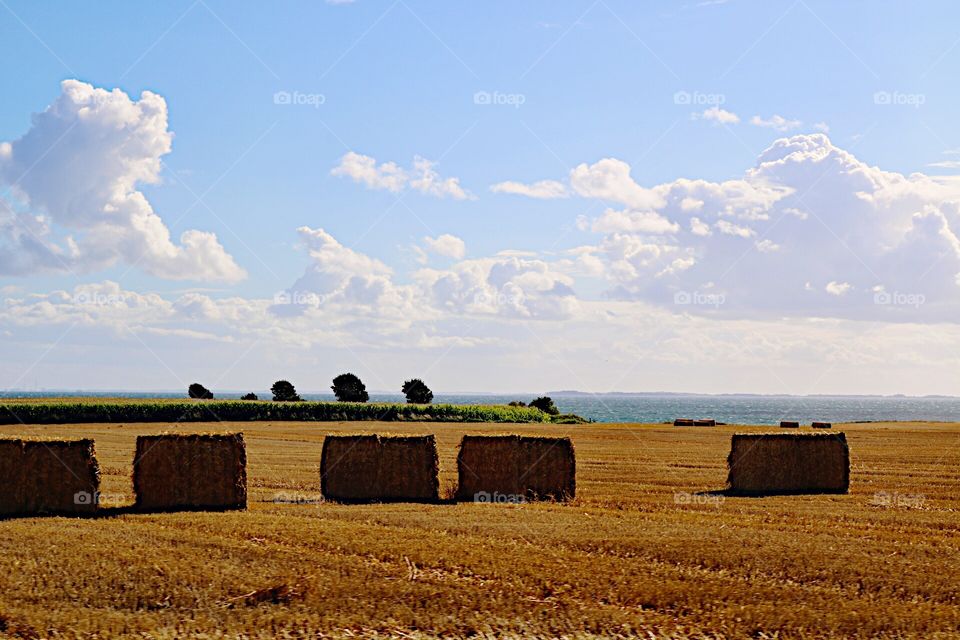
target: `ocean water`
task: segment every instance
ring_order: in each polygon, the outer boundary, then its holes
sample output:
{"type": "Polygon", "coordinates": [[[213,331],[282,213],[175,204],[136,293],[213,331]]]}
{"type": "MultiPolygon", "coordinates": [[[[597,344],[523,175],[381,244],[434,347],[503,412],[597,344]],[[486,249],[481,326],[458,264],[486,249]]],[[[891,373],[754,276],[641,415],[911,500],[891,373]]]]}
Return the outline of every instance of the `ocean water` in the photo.
{"type": "MultiPolygon", "coordinates": [[[[631,394],[575,394],[555,393],[550,395],[562,413],[574,413],[599,422],[643,422],[648,423],[671,422],[676,418],[713,418],[721,422],[744,424],[778,424],[780,420],[795,420],[807,423],[814,420],[836,422],[930,420],[960,422],[960,397],[842,396],[763,396],[741,395],[631,394]]],[[[164,392],[152,393],[64,391],[41,391],[37,392],[0,392],[0,397],[53,397],[69,395],[112,397],[172,398],[185,397],[184,393],[164,392]]],[[[532,394],[497,395],[487,394],[436,394],[434,403],[469,404],[505,404],[513,400],[531,401],[532,394]]],[[[371,393],[371,401],[390,402],[405,402],[401,394],[371,393]]],[[[306,400],[334,400],[332,394],[302,394],[306,400]]],[[[219,399],[239,398],[240,393],[217,393],[219,399]]],[[[258,392],[260,399],[270,399],[270,392],[258,392]]]]}

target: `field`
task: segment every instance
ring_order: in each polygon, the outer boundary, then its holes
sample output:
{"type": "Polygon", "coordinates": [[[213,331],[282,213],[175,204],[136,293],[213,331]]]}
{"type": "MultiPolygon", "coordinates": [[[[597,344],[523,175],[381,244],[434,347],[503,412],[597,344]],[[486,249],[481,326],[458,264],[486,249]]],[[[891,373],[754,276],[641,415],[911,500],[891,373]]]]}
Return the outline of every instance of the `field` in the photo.
{"type": "MultiPolygon", "coordinates": [[[[188,430],[243,430],[247,441],[251,504],[247,512],[138,515],[121,512],[94,519],[37,518],[0,521],[0,628],[15,637],[203,637],[486,636],[801,637],[959,637],[960,625],[960,426],[940,424],[843,425],[853,454],[850,495],[736,498],[703,492],[723,489],[732,427],[686,428],[658,425],[509,425],[248,422],[182,425],[188,430]],[[317,505],[321,443],[325,433],[436,433],[440,447],[442,484],[448,491],[455,479],[456,444],[463,433],[506,433],[572,436],[577,453],[577,499],[571,504],[317,505]]],[[[0,435],[93,436],[103,471],[104,502],[116,506],[132,503],[131,465],[136,435],[161,432],[163,424],[88,424],[0,427],[0,435]]]]}

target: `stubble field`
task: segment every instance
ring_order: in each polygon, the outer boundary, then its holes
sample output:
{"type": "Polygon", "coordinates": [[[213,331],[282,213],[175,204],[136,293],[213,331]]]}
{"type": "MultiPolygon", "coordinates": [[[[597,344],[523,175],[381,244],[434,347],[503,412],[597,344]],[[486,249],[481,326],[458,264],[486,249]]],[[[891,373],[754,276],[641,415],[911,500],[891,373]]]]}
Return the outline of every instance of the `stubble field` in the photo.
{"type": "MultiPolygon", "coordinates": [[[[94,519],[32,518],[0,521],[0,630],[18,637],[167,637],[466,636],[823,637],[957,637],[960,631],[960,426],[945,424],[845,425],[853,465],[850,495],[737,498],[708,493],[723,489],[731,434],[744,427],[682,428],[660,425],[523,425],[280,422],[187,424],[180,431],[244,431],[247,443],[251,506],[247,512],[151,514],[115,513],[94,519]],[[577,452],[577,499],[568,504],[319,505],[319,457],[325,433],[436,433],[440,450],[442,487],[454,486],[456,446],[464,432],[572,436],[577,452]]],[[[133,503],[131,468],[136,435],[157,433],[169,427],[156,424],[100,425],[2,426],[0,435],[93,436],[103,472],[102,489],[107,507],[133,503]]]]}

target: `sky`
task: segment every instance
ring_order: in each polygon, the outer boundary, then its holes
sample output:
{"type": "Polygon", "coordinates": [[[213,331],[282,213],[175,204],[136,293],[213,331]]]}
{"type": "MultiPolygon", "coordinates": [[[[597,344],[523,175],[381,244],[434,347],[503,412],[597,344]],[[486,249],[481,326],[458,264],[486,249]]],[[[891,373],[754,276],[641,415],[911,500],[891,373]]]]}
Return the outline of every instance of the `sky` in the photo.
{"type": "Polygon", "coordinates": [[[170,390],[198,381],[215,390],[261,390],[283,377],[305,392],[325,391],[336,374],[352,370],[373,390],[399,391],[403,380],[419,376],[438,392],[643,391],[796,394],[960,394],[960,84],[960,7],[954,2],[867,2],[726,0],[442,3],[410,0],[263,3],[202,0],[141,4],[0,1],[0,64],[5,82],[0,113],[0,389],[170,390]]]}

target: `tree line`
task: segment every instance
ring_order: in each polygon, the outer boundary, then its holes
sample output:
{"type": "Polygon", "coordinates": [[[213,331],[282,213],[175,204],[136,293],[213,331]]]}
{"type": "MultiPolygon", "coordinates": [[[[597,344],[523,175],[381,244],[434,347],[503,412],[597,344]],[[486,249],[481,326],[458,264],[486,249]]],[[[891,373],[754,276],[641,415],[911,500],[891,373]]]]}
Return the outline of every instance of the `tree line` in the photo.
{"type": "MultiPolygon", "coordinates": [[[[339,402],[368,402],[369,395],[362,380],[353,373],[343,373],[333,379],[331,389],[339,402]]],[[[432,404],[434,394],[431,389],[419,378],[404,381],[401,390],[408,404],[432,404]]],[[[276,402],[295,402],[302,401],[293,384],[286,380],[278,380],[271,386],[272,400],[276,402]]],[[[509,402],[510,406],[527,406],[538,409],[551,415],[558,415],[559,411],[550,397],[542,396],[533,400],[528,404],[521,401],[509,402]]],[[[199,383],[192,383],[188,388],[188,396],[193,399],[210,400],[214,399],[214,393],[199,383]]],[[[260,400],[255,393],[246,393],[240,400],[253,401],[260,400]]]]}

